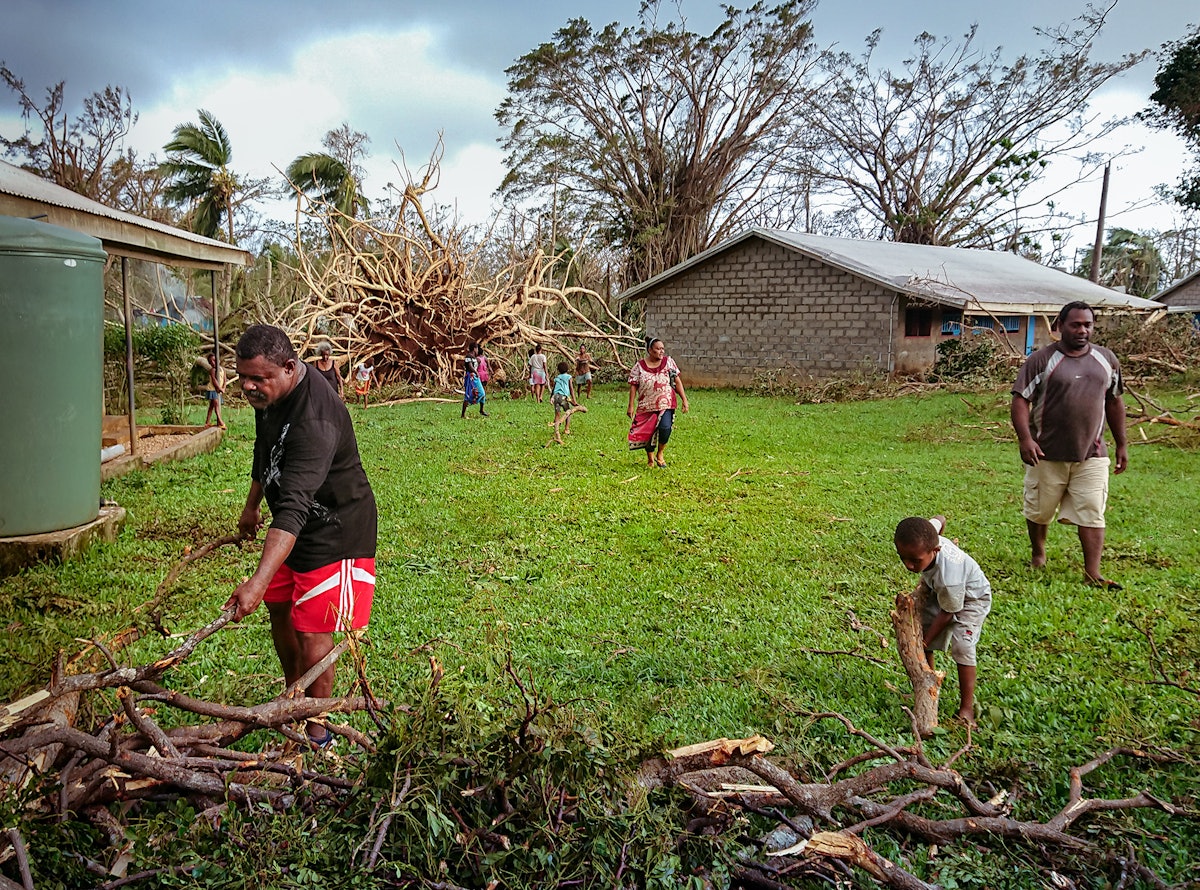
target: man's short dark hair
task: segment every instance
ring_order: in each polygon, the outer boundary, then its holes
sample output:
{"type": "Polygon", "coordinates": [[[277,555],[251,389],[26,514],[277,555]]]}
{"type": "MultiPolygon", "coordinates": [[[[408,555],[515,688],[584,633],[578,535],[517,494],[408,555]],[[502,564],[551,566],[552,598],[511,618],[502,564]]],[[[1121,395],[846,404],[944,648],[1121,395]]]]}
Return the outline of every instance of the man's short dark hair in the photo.
{"type": "Polygon", "coordinates": [[[1056,328],[1061,328],[1068,318],[1070,313],[1075,310],[1082,310],[1090,312],[1095,319],[1095,311],[1093,307],[1084,301],[1072,301],[1062,307],[1056,321],[1056,328]]]}
{"type": "Polygon", "coordinates": [[[286,332],[275,326],[263,324],[255,324],[247,329],[237,343],[236,354],[239,359],[248,360],[260,356],[273,364],[281,367],[291,360],[298,360],[298,356],[292,343],[286,332]]]}
{"type": "Polygon", "coordinates": [[[934,524],[927,519],[920,517],[909,517],[902,520],[897,526],[894,537],[894,544],[898,546],[903,545],[907,546],[920,545],[927,551],[931,551],[938,547],[939,541],[939,536],[934,524]]]}

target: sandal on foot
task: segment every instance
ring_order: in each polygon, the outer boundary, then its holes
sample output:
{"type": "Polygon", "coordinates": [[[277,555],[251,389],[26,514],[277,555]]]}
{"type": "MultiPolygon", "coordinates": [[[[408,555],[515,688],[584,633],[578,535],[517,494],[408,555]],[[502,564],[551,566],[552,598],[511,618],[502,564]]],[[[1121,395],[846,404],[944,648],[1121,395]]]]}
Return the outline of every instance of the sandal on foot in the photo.
{"type": "Polygon", "coordinates": [[[656,460],[656,467],[663,468],[667,467],[667,463],[661,459],[656,460]]]}
{"type": "Polygon", "coordinates": [[[1119,583],[1101,576],[1097,578],[1092,578],[1088,577],[1087,584],[1092,587],[1103,589],[1118,591],[1123,590],[1123,586],[1119,583]]]}

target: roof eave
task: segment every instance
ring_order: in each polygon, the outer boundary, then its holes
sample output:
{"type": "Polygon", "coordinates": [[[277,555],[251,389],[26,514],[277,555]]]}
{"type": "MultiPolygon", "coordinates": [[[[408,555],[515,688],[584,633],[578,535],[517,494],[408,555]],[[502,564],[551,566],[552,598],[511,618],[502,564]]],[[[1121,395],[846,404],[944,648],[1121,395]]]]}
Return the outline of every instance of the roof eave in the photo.
{"type": "Polygon", "coordinates": [[[106,253],[190,268],[219,270],[228,265],[247,266],[253,259],[247,251],[230,245],[207,244],[180,238],[158,230],[142,229],[119,220],[12,195],[0,194],[0,215],[40,219],[48,223],[81,232],[100,239],[106,253]]]}

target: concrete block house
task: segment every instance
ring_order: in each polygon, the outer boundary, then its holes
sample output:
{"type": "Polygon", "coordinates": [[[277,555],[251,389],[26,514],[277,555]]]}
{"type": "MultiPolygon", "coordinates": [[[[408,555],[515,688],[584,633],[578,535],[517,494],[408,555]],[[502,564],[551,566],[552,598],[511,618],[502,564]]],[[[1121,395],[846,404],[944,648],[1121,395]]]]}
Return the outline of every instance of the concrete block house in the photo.
{"type": "Polygon", "coordinates": [[[623,298],[645,300],[646,332],[663,339],[693,386],[746,385],[762,372],[783,369],[820,378],[859,370],[904,374],[926,372],[935,362],[937,344],[967,328],[990,328],[1024,355],[1050,342],[1050,322],[1065,303],[1082,299],[1103,312],[1148,312],[1162,307],[1158,303],[1120,293],[1009,253],[828,237],[754,227],[624,292],[623,298]]]}
{"type": "Polygon", "coordinates": [[[1191,274],[1173,283],[1155,295],[1154,300],[1166,306],[1169,313],[1190,313],[1198,328],[1200,328],[1200,270],[1191,274]]]}

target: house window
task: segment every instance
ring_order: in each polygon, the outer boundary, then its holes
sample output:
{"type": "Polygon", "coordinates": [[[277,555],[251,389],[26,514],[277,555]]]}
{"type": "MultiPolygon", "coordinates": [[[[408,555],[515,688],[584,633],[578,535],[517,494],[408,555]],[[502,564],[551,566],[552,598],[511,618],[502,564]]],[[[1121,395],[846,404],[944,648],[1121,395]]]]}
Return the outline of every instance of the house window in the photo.
{"type": "Polygon", "coordinates": [[[958,335],[961,331],[961,325],[962,315],[961,311],[945,309],[942,313],[942,322],[941,333],[944,335],[958,335]]]}
{"type": "Polygon", "coordinates": [[[925,337],[930,336],[932,327],[932,310],[928,308],[908,308],[905,312],[905,337],[925,337]]]}
{"type": "Polygon", "coordinates": [[[986,329],[993,329],[994,325],[993,319],[989,316],[972,316],[967,319],[968,327],[975,329],[981,328],[986,329]]]}
{"type": "Polygon", "coordinates": [[[1021,317],[1017,316],[1003,316],[999,318],[1004,331],[1010,333],[1014,333],[1020,331],[1021,317]]]}

